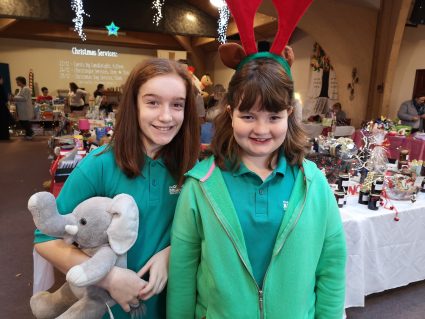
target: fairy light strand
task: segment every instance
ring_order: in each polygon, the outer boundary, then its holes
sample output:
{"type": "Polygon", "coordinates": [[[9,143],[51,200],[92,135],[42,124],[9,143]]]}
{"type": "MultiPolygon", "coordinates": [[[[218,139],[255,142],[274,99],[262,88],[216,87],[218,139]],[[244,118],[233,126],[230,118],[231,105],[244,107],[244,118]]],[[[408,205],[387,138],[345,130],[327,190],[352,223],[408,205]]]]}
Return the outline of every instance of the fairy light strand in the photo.
{"type": "Polygon", "coordinates": [[[157,26],[159,26],[159,23],[163,17],[162,10],[165,0],[154,0],[152,4],[152,9],[156,10],[153,17],[153,23],[157,26]]]}
{"type": "Polygon", "coordinates": [[[227,39],[226,37],[227,31],[228,23],[230,16],[230,12],[226,4],[222,5],[224,6],[218,7],[219,16],[217,32],[218,32],[218,41],[222,44],[226,43],[227,39]]]}
{"type": "Polygon", "coordinates": [[[81,0],[71,0],[71,9],[75,12],[76,16],[72,21],[74,22],[74,31],[76,31],[82,40],[83,41],[85,41],[87,37],[83,30],[84,16],[90,17],[90,15],[85,12],[83,6],[83,1],[81,0]]]}

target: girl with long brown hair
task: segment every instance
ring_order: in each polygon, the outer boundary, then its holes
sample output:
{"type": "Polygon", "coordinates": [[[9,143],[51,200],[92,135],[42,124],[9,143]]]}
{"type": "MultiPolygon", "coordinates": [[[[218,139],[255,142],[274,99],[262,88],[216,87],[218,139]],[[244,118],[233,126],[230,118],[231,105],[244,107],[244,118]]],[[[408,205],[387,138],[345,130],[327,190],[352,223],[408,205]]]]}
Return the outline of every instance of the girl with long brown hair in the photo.
{"type": "MultiPolygon", "coordinates": [[[[99,196],[113,197],[118,194],[125,193],[133,196],[139,208],[139,234],[136,242],[128,254],[128,269],[114,267],[111,271],[98,285],[108,290],[117,303],[112,309],[115,318],[130,318],[130,306],[137,307],[140,298],[145,301],[147,312],[143,318],[165,318],[164,289],[168,276],[168,258],[170,250],[170,230],[176,202],[184,179],[184,173],[196,163],[199,149],[199,127],[191,80],[185,68],[175,62],[163,59],[152,59],[143,62],[133,69],[126,82],[118,111],[115,132],[110,144],[92,152],[76,167],[66,182],[57,199],[59,211],[64,214],[72,211],[77,204],[90,197],[99,196]]],[[[66,272],[73,266],[79,264],[88,258],[76,247],[67,245],[61,240],[50,238],[36,231],[35,247],[38,252],[60,270],[66,272]]]]}

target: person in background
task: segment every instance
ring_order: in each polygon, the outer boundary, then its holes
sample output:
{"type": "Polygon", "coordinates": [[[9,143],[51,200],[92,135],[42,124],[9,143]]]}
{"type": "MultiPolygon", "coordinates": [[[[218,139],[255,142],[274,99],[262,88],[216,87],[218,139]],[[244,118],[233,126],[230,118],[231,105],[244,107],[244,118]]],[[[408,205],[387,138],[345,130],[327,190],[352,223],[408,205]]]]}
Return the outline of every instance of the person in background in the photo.
{"type": "Polygon", "coordinates": [[[425,127],[424,125],[425,113],[425,91],[417,93],[413,99],[403,102],[400,107],[398,112],[398,116],[401,121],[401,125],[407,125],[412,127],[412,133],[419,131],[423,131],[425,127]]]}
{"type": "Polygon", "coordinates": [[[171,319],[204,318],[267,318],[271,319],[292,318],[341,318],[344,310],[346,248],[344,231],[335,197],[325,177],[314,163],[304,159],[307,139],[293,113],[293,83],[286,73],[281,63],[273,59],[257,57],[251,60],[238,69],[230,81],[223,112],[214,120],[215,132],[211,145],[213,156],[199,163],[189,172],[177,205],[172,231],[170,265],[167,301],[167,317],[171,319]]]}
{"type": "Polygon", "coordinates": [[[43,87],[41,88],[42,94],[43,95],[39,95],[36,100],[36,102],[42,104],[44,103],[51,104],[53,99],[52,96],[49,95],[49,92],[47,87],[43,87]]]}
{"type": "MultiPolygon", "coordinates": [[[[170,232],[176,204],[186,172],[197,162],[199,151],[199,128],[192,82],[186,69],[176,62],[164,59],[149,59],[136,66],[129,75],[125,85],[116,120],[113,137],[110,143],[89,153],[73,171],[65,183],[57,199],[59,213],[65,214],[72,211],[79,203],[88,198],[96,196],[112,197],[123,192],[134,197],[139,209],[139,231],[137,241],[127,253],[128,269],[114,267],[108,275],[96,284],[106,289],[118,304],[111,308],[115,319],[131,318],[130,307],[137,308],[141,299],[145,301],[147,312],[142,318],[147,319],[165,319],[165,288],[168,277],[168,261],[170,250],[170,232]]],[[[35,250],[60,270],[65,273],[73,266],[85,261],[88,257],[73,245],[68,245],[62,240],[49,237],[36,231],[35,250]]]]}
{"type": "Polygon", "coordinates": [[[226,91],[225,90],[224,86],[220,84],[216,84],[213,88],[213,93],[209,97],[207,104],[206,110],[205,121],[201,126],[201,144],[209,144],[211,141],[214,133],[214,129],[213,122],[216,116],[220,113],[221,109],[220,101],[221,101],[226,91]]]}
{"type": "Polygon", "coordinates": [[[106,95],[102,95],[104,96],[101,96],[101,100],[99,106],[99,111],[104,111],[107,116],[110,112],[113,112],[113,108],[114,104],[108,102],[108,98],[106,95]]]}
{"type": "Polygon", "coordinates": [[[69,101],[71,112],[76,111],[82,111],[84,108],[88,94],[85,90],[79,88],[77,84],[73,82],[70,82],[69,84],[70,92],[69,90],[69,95],[70,101],[69,101]]]}
{"type": "Polygon", "coordinates": [[[8,101],[8,96],[4,87],[4,79],[1,74],[0,77],[0,140],[9,140],[10,138],[9,127],[14,121],[10,112],[7,105],[8,101]]]}
{"type": "Polygon", "coordinates": [[[102,84],[98,84],[96,89],[93,94],[95,101],[95,105],[101,104],[100,103],[100,99],[101,101],[102,96],[104,96],[104,90],[105,92],[104,85],[102,84]]]}
{"type": "Polygon", "coordinates": [[[218,105],[220,101],[223,97],[226,92],[226,91],[223,85],[221,84],[215,84],[213,87],[213,91],[211,95],[209,96],[208,101],[206,107],[207,110],[214,107],[218,105]]]}
{"type": "Polygon", "coordinates": [[[346,114],[342,109],[341,103],[335,103],[332,107],[332,111],[334,114],[336,121],[336,125],[345,125],[346,119],[347,121],[346,114]]]}
{"type": "Polygon", "coordinates": [[[195,87],[195,100],[197,112],[200,124],[204,123],[205,121],[206,112],[204,102],[204,100],[200,91],[195,87]]]}
{"type": "Polygon", "coordinates": [[[18,92],[15,96],[11,96],[11,101],[15,102],[17,114],[21,126],[25,131],[25,139],[30,140],[33,138],[34,133],[32,129],[30,120],[34,119],[34,108],[32,102],[32,93],[30,88],[26,84],[26,79],[22,76],[18,76],[16,79],[16,83],[19,88],[18,92]]]}

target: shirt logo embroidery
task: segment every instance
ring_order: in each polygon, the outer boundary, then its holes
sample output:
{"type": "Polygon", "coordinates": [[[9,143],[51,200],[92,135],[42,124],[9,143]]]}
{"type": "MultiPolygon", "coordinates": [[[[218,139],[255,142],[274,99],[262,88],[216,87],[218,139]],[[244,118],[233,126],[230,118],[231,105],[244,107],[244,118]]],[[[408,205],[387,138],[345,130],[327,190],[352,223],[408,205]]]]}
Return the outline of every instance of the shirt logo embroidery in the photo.
{"type": "Polygon", "coordinates": [[[169,194],[172,195],[179,194],[181,191],[181,187],[179,187],[176,185],[171,185],[173,186],[169,186],[169,194]]]}
{"type": "Polygon", "coordinates": [[[283,207],[284,211],[286,211],[288,206],[288,201],[283,201],[283,207]]]}

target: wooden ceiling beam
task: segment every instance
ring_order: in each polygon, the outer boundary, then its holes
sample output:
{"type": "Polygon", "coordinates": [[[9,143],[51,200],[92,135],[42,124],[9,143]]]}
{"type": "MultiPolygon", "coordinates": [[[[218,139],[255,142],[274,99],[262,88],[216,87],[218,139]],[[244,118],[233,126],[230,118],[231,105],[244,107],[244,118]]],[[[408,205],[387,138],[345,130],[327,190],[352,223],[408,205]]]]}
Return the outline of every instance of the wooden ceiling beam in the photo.
{"type": "MultiPolygon", "coordinates": [[[[275,31],[272,32],[264,30],[277,30],[277,18],[273,17],[260,13],[256,13],[254,20],[254,33],[257,29],[262,31],[259,32],[265,36],[267,36],[269,32],[272,37],[275,33],[275,31]]],[[[192,44],[193,46],[198,47],[203,47],[210,44],[216,40],[216,38],[211,38],[201,37],[195,39],[192,44]]],[[[228,25],[227,32],[227,36],[231,36],[239,33],[236,24],[232,18],[228,25]]]]}
{"type": "Polygon", "coordinates": [[[106,31],[99,29],[92,30],[88,28],[85,30],[87,37],[86,41],[82,42],[76,33],[71,27],[61,24],[55,24],[29,20],[22,20],[15,24],[7,30],[7,33],[0,33],[0,36],[11,38],[20,38],[68,42],[87,44],[99,44],[120,46],[127,47],[135,47],[149,49],[158,49],[181,50],[182,46],[170,35],[128,31],[124,34],[117,37],[113,36],[108,36],[106,31]],[[27,32],[31,29],[31,35],[27,32]]]}
{"type": "Polygon", "coordinates": [[[204,60],[205,54],[205,53],[200,47],[196,47],[192,45],[192,40],[190,37],[178,35],[174,35],[175,38],[179,43],[190,55],[191,60],[196,70],[195,71],[196,75],[200,78],[205,72],[206,68],[205,59],[204,60]]]}
{"type": "Polygon", "coordinates": [[[16,23],[17,20],[15,19],[4,18],[0,18],[0,32],[4,31],[15,23],[16,23]]]}
{"type": "Polygon", "coordinates": [[[205,45],[217,40],[215,38],[205,37],[194,37],[192,41],[192,46],[197,47],[205,45]]]}
{"type": "MultiPolygon", "coordinates": [[[[273,17],[260,13],[257,12],[254,18],[254,29],[261,26],[277,21],[277,18],[273,17]]],[[[227,33],[228,36],[230,36],[238,33],[239,32],[237,28],[236,24],[233,19],[232,19],[228,26],[227,33]]]]}

